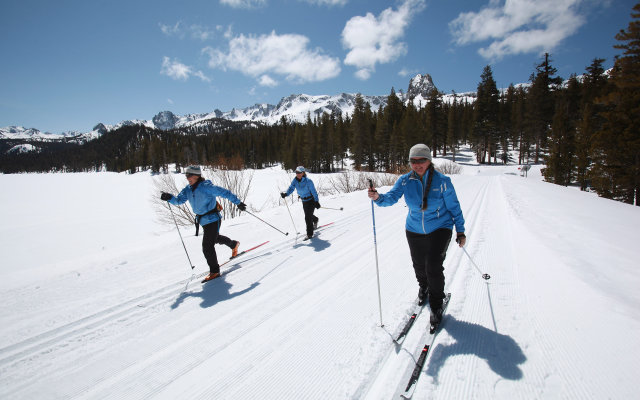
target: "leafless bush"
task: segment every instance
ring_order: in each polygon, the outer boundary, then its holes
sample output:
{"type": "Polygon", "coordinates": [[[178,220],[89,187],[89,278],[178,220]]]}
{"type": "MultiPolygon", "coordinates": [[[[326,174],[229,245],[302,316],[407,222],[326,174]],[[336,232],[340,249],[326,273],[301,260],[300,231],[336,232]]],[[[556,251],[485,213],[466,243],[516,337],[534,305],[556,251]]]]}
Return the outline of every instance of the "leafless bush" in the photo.
{"type": "MultiPolygon", "coordinates": [[[[151,202],[160,223],[173,225],[174,221],[171,212],[172,210],[177,224],[183,226],[189,226],[194,224],[195,216],[190,207],[185,203],[179,206],[172,206],[171,211],[167,202],[160,199],[160,192],[166,192],[176,196],[182,189],[177,187],[174,178],[172,174],[161,174],[156,177],[153,182],[155,190],[151,198],[151,202]]],[[[250,188],[253,175],[253,171],[250,172],[245,170],[240,171],[222,170],[215,169],[211,173],[213,176],[212,181],[215,185],[220,186],[229,190],[242,200],[246,198],[250,188]]],[[[219,197],[218,200],[224,208],[221,212],[222,218],[232,218],[240,214],[237,206],[226,199],[219,197]]],[[[206,171],[202,177],[208,178],[206,171]]]]}
{"type": "Polygon", "coordinates": [[[194,224],[195,215],[186,203],[179,206],[172,206],[171,211],[167,202],[160,199],[160,192],[166,192],[175,195],[179,193],[181,189],[178,189],[172,174],[161,174],[154,178],[153,184],[155,189],[151,198],[151,202],[160,223],[174,225],[174,220],[171,213],[172,209],[177,224],[183,226],[189,226],[194,224]]]}
{"type": "Polygon", "coordinates": [[[372,173],[352,171],[346,171],[338,175],[329,179],[329,186],[327,190],[332,191],[332,194],[343,193],[348,193],[369,188],[369,179],[372,180],[374,187],[386,186],[393,185],[399,176],[387,173],[372,173]]]}
{"type": "Polygon", "coordinates": [[[445,160],[436,165],[434,162],[434,165],[435,169],[442,173],[446,175],[459,174],[461,174],[463,170],[463,167],[456,163],[451,161],[445,160]]]}
{"type": "MultiPolygon", "coordinates": [[[[211,179],[214,184],[229,190],[238,197],[241,201],[246,198],[249,192],[254,173],[254,171],[250,170],[213,169],[212,172],[213,178],[211,179]]],[[[221,213],[224,218],[232,218],[239,215],[240,211],[235,204],[224,198],[218,198],[224,208],[221,213]]]]}

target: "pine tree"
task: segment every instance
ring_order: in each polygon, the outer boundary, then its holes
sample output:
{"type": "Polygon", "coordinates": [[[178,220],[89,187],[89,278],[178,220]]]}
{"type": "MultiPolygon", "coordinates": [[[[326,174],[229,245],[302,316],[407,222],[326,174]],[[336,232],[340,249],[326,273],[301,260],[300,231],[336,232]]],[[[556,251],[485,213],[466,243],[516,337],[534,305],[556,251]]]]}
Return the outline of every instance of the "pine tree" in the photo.
{"type": "Polygon", "coordinates": [[[477,97],[474,106],[473,144],[476,151],[477,162],[484,163],[488,154],[488,162],[490,163],[491,154],[497,134],[498,124],[499,96],[496,83],[493,77],[491,67],[488,65],[484,67],[480,82],[477,88],[477,97]]]}
{"type": "Polygon", "coordinates": [[[354,109],[352,116],[350,135],[351,137],[350,146],[355,169],[360,170],[365,162],[366,162],[365,147],[367,143],[368,129],[368,124],[366,120],[365,109],[365,103],[363,98],[360,93],[356,94],[354,109]]]}
{"type": "Polygon", "coordinates": [[[631,204],[640,205],[639,197],[640,185],[640,2],[633,7],[631,15],[633,19],[629,24],[627,30],[621,30],[615,37],[620,43],[613,47],[623,50],[623,55],[616,59],[611,75],[610,81],[613,86],[612,92],[602,99],[608,109],[602,113],[604,120],[602,127],[594,134],[594,161],[596,165],[592,171],[594,186],[599,194],[631,204]]]}
{"type": "Polygon", "coordinates": [[[529,90],[527,116],[527,127],[535,144],[535,156],[534,163],[539,163],[541,157],[547,145],[547,139],[549,135],[549,130],[555,109],[555,93],[559,86],[562,82],[562,78],[555,76],[557,69],[551,66],[551,59],[549,54],[545,52],[544,59],[536,68],[536,73],[529,77],[532,83],[529,90]]]}

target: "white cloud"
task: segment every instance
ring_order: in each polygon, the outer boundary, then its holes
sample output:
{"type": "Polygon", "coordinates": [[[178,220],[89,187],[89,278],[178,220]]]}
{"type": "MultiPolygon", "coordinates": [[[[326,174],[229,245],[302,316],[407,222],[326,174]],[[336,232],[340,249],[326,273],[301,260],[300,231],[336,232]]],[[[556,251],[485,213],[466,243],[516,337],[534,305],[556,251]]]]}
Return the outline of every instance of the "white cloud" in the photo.
{"type": "Polygon", "coordinates": [[[477,12],[462,13],[454,20],[449,23],[449,28],[456,44],[461,45],[488,40],[492,42],[487,47],[478,49],[478,53],[486,59],[499,59],[510,54],[551,51],[565,39],[575,33],[579,27],[585,23],[585,18],[578,14],[577,6],[584,0],[511,0],[501,1],[491,0],[488,6],[477,12]]]}
{"type": "Polygon", "coordinates": [[[407,45],[400,41],[413,16],[425,8],[425,0],[406,0],[395,12],[392,8],[384,9],[377,18],[369,12],[364,16],[357,16],[350,19],[346,24],[342,33],[342,43],[349,51],[344,61],[345,65],[351,65],[357,67],[356,78],[367,80],[375,70],[375,65],[379,63],[388,63],[394,61],[401,56],[407,53],[407,45]]]}
{"type": "Polygon", "coordinates": [[[167,101],[169,104],[173,105],[174,103],[174,101],[172,99],[168,98],[167,101]]]}
{"type": "Polygon", "coordinates": [[[167,36],[174,36],[183,37],[184,35],[180,26],[181,22],[179,21],[173,26],[162,24],[160,22],[160,28],[163,33],[167,36]]]}
{"type": "Polygon", "coordinates": [[[398,75],[402,77],[415,76],[418,72],[419,71],[415,69],[411,69],[403,68],[398,72],[398,75]]]}
{"type": "Polygon", "coordinates": [[[320,5],[335,6],[343,6],[347,4],[349,0],[299,0],[301,1],[312,4],[320,5]]]}
{"type": "Polygon", "coordinates": [[[199,78],[206,83],[212,81],[205,75],[200,71],[194,71],[191,67],[181,63],[176,60],[172,60],[168,57],[163,57],[162,67],[160,73],[164,75],[168,76],[175,80],[180,80],[184,81],[188,80],[191,76],[195,76],[199,78]]]}
{"type": "MultiPolygon", "coordinates": [[[[173,36],[184,39],[188,33],[192,38],[201,40],[203,41],[211,38],[215,35],[214,31],[204,26],[195,24],[185,27],[180,20],[175,25],[171,26],[172,25],[159,24],[161,30],[166,36],[175,37],[173,36]]],[[[218,30],[221,30],[220,26],[215,28],[218,30]]]]}
{"type": "Polygon", "coordinates": [[[262,7],[266,5],[266,0],[220,0],[221,4],[230,6],[234,8],[242,8],[249,9],[262,7]]]}
{"type": "Polygon", "coordinates": [[[194,24],[189,27],[189,28],[191,32],[191,36],[196,39],[198,39],[204,41],[213,37],[215,34],[214,32],[206,27],[199,25],[194,24]]]}
{"type": "Polygon", "coordinates": [[[228,52],[208,47],[203,49],[203,53],[209,54],[209,67],[235,70],[257,79],[260,84],[268,86],[277,84],[271,75],[279,75],[292,82],[297,83],[320,81],[336,77],[340,72],[340,64],[338,59],[323,54],[320,49],[308,49],[309,39],[305,36],[294,34],[277,35],[274,31],[267,35],[253,36],[240,35],[230,39],[228,52]]]}
{"type": "Polygon", "coordinates": [[[274,87],[278,85],[278,82],[271,78],[270,76],[266,75],[262,75],[258,80],[258,82],[261,86],[274,87]]]}

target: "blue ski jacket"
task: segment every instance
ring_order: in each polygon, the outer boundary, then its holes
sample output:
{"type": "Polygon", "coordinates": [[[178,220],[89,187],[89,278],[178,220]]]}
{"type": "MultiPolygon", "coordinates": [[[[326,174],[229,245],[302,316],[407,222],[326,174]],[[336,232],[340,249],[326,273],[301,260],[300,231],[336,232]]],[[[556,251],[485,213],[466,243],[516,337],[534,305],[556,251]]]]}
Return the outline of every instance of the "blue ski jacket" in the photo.
{"type": "Polygon", "coordinates": [[[319,201],[319,198],[313,182],[313,181],[305,176],[303,176],[299,182],[297,178],[294,178],[286,193],[287,196],[291,194],[295,189],[304,202],[312,200],[319,201]]]}
{"type": "Polygon", "coordinates": [[[384,194],[379,194],[379,198],[374,202],[380,206],[390,206],[394,204],[404,195],[407,206],[409,210],[406,220],[406,230],[420,234],[427,234],[442,228],[452,229],[455,223],[456,232],[461,233],[465,231],[463,214],[454,188],[450,178],[434,170],[434,174],[431,185],[431,189],[427,196],[428,206],[426,210],[422,210],[423,195],[425,190],[429,171],[421,178],[413,171],[401,176],[390,191],[384,194]]]}
{"type": "Polygon", "coordinates": [[[198,182],[194,187],[188,185],[176,196],[172,197],[168,202],[174,205],[180,205],[184,203],[188,200],[194,213],[202,216],[200,219],[200,225],[204,226],[213,222],[220,220],[220,215],[217,211],[206,215],[202,215],[216,208],[217,196],[225,198],[237,205],[241,202],[231,191],[215,185],[209,180],[198,182]]]}

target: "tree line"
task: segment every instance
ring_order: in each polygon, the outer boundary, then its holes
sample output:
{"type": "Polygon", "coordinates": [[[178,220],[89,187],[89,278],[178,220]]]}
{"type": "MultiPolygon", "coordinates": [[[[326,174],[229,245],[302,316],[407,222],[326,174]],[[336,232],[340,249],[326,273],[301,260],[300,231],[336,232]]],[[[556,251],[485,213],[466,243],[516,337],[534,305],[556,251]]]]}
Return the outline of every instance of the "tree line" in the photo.
{"type": "Polygon", "coordinates": [[[177,169],[189,164],[200,164],[229,169],[262,168],[280,163],[288,170],[302,164],[314,172],[335,172],[350,164],[357,170],[399,173],[407,170],[407,153],[413,144],[421,142],[430,146],[434,156],[448,156],[455,161],[457,150],[464,145],[471,146],[479,163],[488,164],[525,163],[546,164],[543,173],[546,181],[562,185],[578,185],[582,190],[593,189],[601,196],[637,205],[640,180],[640,3],[633,8],[631,24],[615,36],[623,53],[616,58],[612,70],[604,71],[602,58],[595,58],[581,76],[572,75],[567,81],[558,76],[550,54],[545,54],[531,73],[529,83],[498,90],[491,67],[487,65],[481,73],[474,102],[453,93],[450,97],[433,88],[424,104],[411,99],[403,101],[392,87],[385,106],[375,110],[357,94],[352,115],[343,115],[339,112],[308,115],[304,123],[292,122],[284,117],[275,125],[212,119],[191,127],[164,131],[138,126],[124,126],[82,145],[70,143],[37,144],[42,150],[37,153],[3,155],[0,159],[0,170],[6,173],[30,171],[142,171],[167,172],[170,164],[175,164],[177,169]]]}

